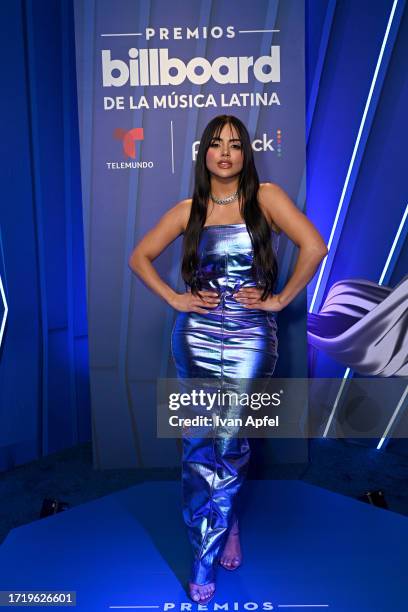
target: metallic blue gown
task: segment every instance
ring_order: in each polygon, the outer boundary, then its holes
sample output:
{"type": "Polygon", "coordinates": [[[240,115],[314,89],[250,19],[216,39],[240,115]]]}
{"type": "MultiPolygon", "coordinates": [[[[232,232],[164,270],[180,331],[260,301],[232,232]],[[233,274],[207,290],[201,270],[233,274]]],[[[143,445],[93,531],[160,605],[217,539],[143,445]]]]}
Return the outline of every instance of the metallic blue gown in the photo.
{"type": "MultiPolygon", "coordinates": [[[[227,384],[248,379],[269,377],[273,375],[277,358],[277,327],[275,314],[263,310],[246,308],[232,296],[240,287],[257,285],[251,271],[253,250],[246,224],[235,224],[205,226],[201,233],[198,252],[199,256],[198,274],[202,284],[202,290],[216,290],[220,296],[220,302],[207,313],[178,312],[171,336],[172,352],[178,378],[215,378],[227,384]]],[[[223,548],[236,511],[237,497],[246,475],[250,454],[249,442],[246,438],[232,437],[193,438],[183,437],[182,477],[183,503],[183,513],[194,555],[191,582],[202,584],[213,582],[215,577],[215,567],[223,548]]],[[[277,250],[278,235],[272,231],[272,247],[277,250]]]]}

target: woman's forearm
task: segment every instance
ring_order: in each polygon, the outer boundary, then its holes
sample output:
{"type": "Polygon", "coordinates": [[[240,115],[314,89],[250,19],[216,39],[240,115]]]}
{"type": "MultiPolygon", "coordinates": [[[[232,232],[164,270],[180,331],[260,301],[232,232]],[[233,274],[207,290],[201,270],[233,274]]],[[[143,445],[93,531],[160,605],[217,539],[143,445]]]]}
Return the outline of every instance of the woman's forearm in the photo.
{"type": "Polygon", "coordinates": [[[153,291],[162,298],[170,305],[172,301],[177,294],[170,286],[163,281],[157,272],[149,258],[145,256],[131,256],[128,263],[131,270],[153,291]]]}
{"type": "Polygon", "coordinates": [[[300,292],[308,283],[313,278],[320,263],[327,254],[327,250],[316,249],[314,248],[301,247],[298,256],[294,270],[292,275],[283,289],[277,296],[280,303],[284,306],[288,305],[300,292]]]}

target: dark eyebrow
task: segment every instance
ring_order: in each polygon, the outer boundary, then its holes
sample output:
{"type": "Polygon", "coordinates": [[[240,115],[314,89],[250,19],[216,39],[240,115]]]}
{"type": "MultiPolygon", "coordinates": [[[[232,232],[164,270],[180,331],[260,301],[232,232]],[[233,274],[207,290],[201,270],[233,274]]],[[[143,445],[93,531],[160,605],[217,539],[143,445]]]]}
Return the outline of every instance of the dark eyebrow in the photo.
{"type": "MultiPolygon", "coordinates": [[[[237,138],[231,138],[230,137],[229,142],[235,142],[233,141],[241,142],[241,139],[237,138]]],[[[223,140],[219,137],[213,137],[212,140],[222,141],[220,140],[223,140]]]]}

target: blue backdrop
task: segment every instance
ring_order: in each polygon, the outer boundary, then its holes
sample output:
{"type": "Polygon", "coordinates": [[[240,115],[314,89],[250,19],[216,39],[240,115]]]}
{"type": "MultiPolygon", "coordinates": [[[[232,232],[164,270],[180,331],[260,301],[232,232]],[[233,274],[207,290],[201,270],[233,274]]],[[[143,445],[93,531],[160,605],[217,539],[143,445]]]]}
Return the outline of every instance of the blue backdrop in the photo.
{"type": "MultiPolygon", "coordinates": [[[[156,379],[176,376],[170,353],[170,336],[176,312],[149,290],[130,271],[126,262],[135,244],[175,202],[191,196],[196,146],[204,127],[214,114],[235,113],[245,122],[254,141],[256,163],[262,180],[271,180],[283,186],[294,199],[304,205],[305,141],[304,51],[304,5],[296,0],[282,2],[262,0],[235,2],[233,14],[229,3],[220,1],[168,2],[164,0],[111,2],[104,0],[93,3],[77,0],[75,15],[84,218],[87,272],[90,361],[95,459],[101,467],[176,464],[180,461],[176,441],[156,438],[156,379]],[[169,74],[161,58],[164,53],[182,70],[188,65],[178,84],[166,85],[166,79],[177,77],[175,68],[169,74]],[[122,147],[123,135],[136,129],[135,151],[122,147]],[[247,55],[255,64],[246,71],[241,67],[247,55]],[[230,64],[217,72],[218,61],[230,64]],[[192,69],[192,62],[203,64],[203,69],[192,69]],[[234,62],[242,68],[234,72],[234,62]]],[[[304,292],[279,319],[281,344],[278,374],[299,377],[307,375],[306,342],[306,304],[304,292]]],[[[154,263],[162,277],[171,285],[184,291],[179,275],[182,238],[177,239],[154,263]]],[[[281,264],[280,285],[284,283],[292,267],[294,246],[282,239],[279,256],[281,264]]],[[[282,444],[280,455],[300,462],[307,458],[305,441],[282,444]]]]}
{"type": "MultiPolygon", "coordinates": [[[[3,48],[4,93],[2,97],[2,177],[0,272],[9,308],[0,351],[0,469],[6,469],[91,438],[85,282],[74,44],[73,9],[70,1],[50,0],[39,4],[28,0],[18,3],[7,0],[0,7],[3,48]]],[[[306,2],[306,58],[307,212],[328,243],[341,200],[344,212],[335,232],[328,278],[322,278],[319,303],[335,280],[360,277],[378,282],[407,205],[404,146],[408,130],[407,116],[408,88],[405,72],[408,40],[408,14],[403,0],[357,1],[314,0],[306,2]]],[[[386,282],[394,287],[406,273],[408,266],[408,245],[404,223],[386,282]]],[[[345,368],[318,353],[314,374],[342,376],[345,368]]],[[[390,440],[386,452],[407,453],[406,440],[390,440]]],[[[88,2],[85,17],[91,31],[97,21],[93,2],[88,2]]],[[[133,304],[145,303],[148,291],[135,283],[133,304]]],[[[184,187],[180,181],[168,197],[184,197],[184,187]]],[[[289,192],[301,208],[304,189],[289,192]]],[[[156,215],[160,214],[154,197],[144,204],[156,215]]],[[[158,263],[161,271],[176,269],[162,258],[158,263]]],[[[309,304],[315,292],[317,277],[308,290],[309,304]]],[[[119,193],[114,205],[120,206],[125,201],[119,193]]],[[[89,193],[83,190],[82,198],[89,201],[89,193]]],[[[154,328],[155,318],[145,322],[154,328]]],[[[146,147],[151,127],[142,144],[146,147]]],[[[145,219],[140,215],[140,234],[145,219]]],[[[164,186],[157,180],[157,193],[164,186]]],[[[165,304],[157,316],[164,316],[165,304]]],[[[142,155],[150,159],[145,147],[142,155]]]]}

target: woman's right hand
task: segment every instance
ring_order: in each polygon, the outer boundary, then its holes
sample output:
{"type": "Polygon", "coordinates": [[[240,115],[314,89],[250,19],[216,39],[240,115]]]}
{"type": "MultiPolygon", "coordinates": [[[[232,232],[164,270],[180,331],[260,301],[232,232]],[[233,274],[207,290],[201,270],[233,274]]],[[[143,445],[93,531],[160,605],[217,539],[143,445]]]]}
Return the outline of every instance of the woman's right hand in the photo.
{"type": "Polygon", "coordinates": [[[176,294],[171,301],[170,305],[177,310],[181,312],[194,312],[206,314],[210,311],[205,308],[215,308],[219,303],[220,299],[217,292],[208,290],[198,291],[198,296],[194,295],[190,290],[182,294],[176,294]]]}

